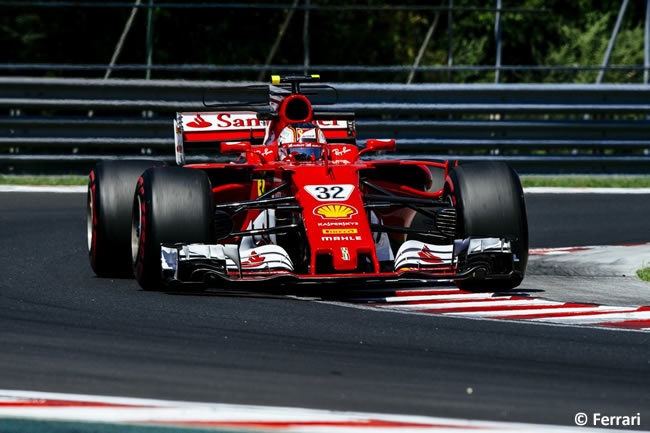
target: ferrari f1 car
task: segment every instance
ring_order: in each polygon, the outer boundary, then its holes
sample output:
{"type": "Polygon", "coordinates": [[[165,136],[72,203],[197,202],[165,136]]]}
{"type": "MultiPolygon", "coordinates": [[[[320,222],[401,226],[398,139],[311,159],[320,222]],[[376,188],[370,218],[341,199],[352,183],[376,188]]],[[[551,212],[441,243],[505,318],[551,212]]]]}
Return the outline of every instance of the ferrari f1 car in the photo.
{"type": "Polygon", "coordinates": [[[270,100],[263,109],[178,113],[174,122],[176,167],[153,161],[100,162],[91,173],[88,190],[88,249],[93,270],[100,276],[133,275],[144,289],[155,290],[176,286],[203,287],[227,287],[243,282],[315,282],[378,281],[411,279],[452,280],[461,288],[509,289],[518,286],[524,277],[528,254],[527,220],[523,192],[517,173],[504,164],[489,162],[459,165],[447,161],[375,160],[365,158],[369,153],[395,151],[395,140],[367,140],[364,148],[357,147],[354,113],[314,110],[309,97],[320,89],[316,76],[281,76],[269,86],[270,100]],[[240,155],[238,161],[185,165],[185,151],[198,145],[218,147],[222,153],[240,155]]]}

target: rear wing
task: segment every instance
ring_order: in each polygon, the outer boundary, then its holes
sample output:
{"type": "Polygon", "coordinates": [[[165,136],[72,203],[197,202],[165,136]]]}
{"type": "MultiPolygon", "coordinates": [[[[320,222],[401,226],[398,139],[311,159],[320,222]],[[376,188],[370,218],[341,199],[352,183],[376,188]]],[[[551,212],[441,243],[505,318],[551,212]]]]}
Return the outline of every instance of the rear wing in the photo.
{"type": "MultiPolygon", "coordinates": [[[[248,141],[255,145],[265,144],[269,139],[270,126],[273,120],[259,120],[257,112],[237,111],[235,112],[178,112],[174,121],[174,133],[176,164],[185,165],[185,150],[193,148],[219,148],[219,143],[234,141],[248,141]]],[[[355,122],[350,119],[341,119],[339,113],[323,113],[314,114],[315,122],[322,130],[328,142],[348,143],[355,144],[356,137],[355,122]]]]}

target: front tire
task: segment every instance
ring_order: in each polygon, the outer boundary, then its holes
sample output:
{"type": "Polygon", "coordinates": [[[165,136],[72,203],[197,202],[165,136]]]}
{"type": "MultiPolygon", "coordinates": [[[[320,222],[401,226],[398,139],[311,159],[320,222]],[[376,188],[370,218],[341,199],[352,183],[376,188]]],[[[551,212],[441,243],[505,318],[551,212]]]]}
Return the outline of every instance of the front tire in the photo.
{"type": "Polygon", "coordinates": [[[138,181],[132,207],[131,240],[133,272],[140,286],[146,290],[161,290],[163,286],[161,263],[161,244],[189,243],[213,243],[213,207],[210,181],[206,173],[200,170],[180,167],[151,168],[144,172],[138,181]]]}
{"type": "Polygon", "coordinates": [[[505,164],[494,162],[484,162],[455,167],[447,177],[446,190],[457,210],[458,220],[456,237],[462,239],[470,238],[493,237],[510,239],[512,251],[516,260],[513,260],[513,275],[507,279],[497,279],[483,278],[460,280],[455,282],[459,288],[473,290],[483,289],[498,290],[508,290],[518,286],[524,277],[528,259],[528,228],[523,189],[518,176],[514,170],[505,164]]]}
{"type": "Polygon", "coordinates": [[[87,236],[89,257],[92,269],[99,277],[132,277],[130,242],[131,208],[133,197],[133,192],[140,174],[150,167],[165,165],[159,161],[131,160],[129,161],[109,161],[99,162],[90,173],[89,178],[87,197],[87,236]]]}

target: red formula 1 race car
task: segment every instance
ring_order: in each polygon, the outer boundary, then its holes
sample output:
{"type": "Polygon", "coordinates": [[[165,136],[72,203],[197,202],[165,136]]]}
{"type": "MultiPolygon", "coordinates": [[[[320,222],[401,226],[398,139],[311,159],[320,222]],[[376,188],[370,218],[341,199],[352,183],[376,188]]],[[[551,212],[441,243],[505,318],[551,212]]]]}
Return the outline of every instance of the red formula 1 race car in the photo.
{"type": "Polygon", "coordinates": [[[205,287],[228,287],[243,281],[308,282],[356,282],[411,279],[452,280],[462,288],[510,289],[520,284],[525,274],[528,252],[527,220],[523,192],[517,173],[504,164],[488,162],[455,166],[449,162],[364,159],[371,152],[395,150],[395,140],[367,140],[365,148],[357,148],[354,114],[313,110],[310,98],[320,86],[314,76],[277,76],[270,87],[270,103],[262,110],[178,113],[175,122],[176,167],[153,161],[102,162],[91,172],[88,193],[88,247],[93,270],[100,276],[133,274],[143,289],[156,290],[174,286],[205,287]],[[236,162],[184,165],[186,149],[205,144],[219,146],[222,153],[241,155],[236,162]]]}

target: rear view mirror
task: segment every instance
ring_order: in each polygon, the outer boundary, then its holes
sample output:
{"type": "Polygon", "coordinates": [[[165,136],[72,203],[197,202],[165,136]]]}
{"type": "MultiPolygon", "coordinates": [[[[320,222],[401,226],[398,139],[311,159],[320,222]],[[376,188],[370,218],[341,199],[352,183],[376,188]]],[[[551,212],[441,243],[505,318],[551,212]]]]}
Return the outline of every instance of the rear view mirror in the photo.
{"type": "Polygon", "coordinates": [[[382,140],[378,139],[368,139],[366,142],[366,147],[359,152],[360,154],[365,152],[374,151],[396,151],[395,139],[382,140]]]}
{"type": "Polygon", "coordinates": [[[238,154],[250,151],[251,149],[251,142],[221,142],[220,149],[221,153],[226,154],[238,154]]]}

